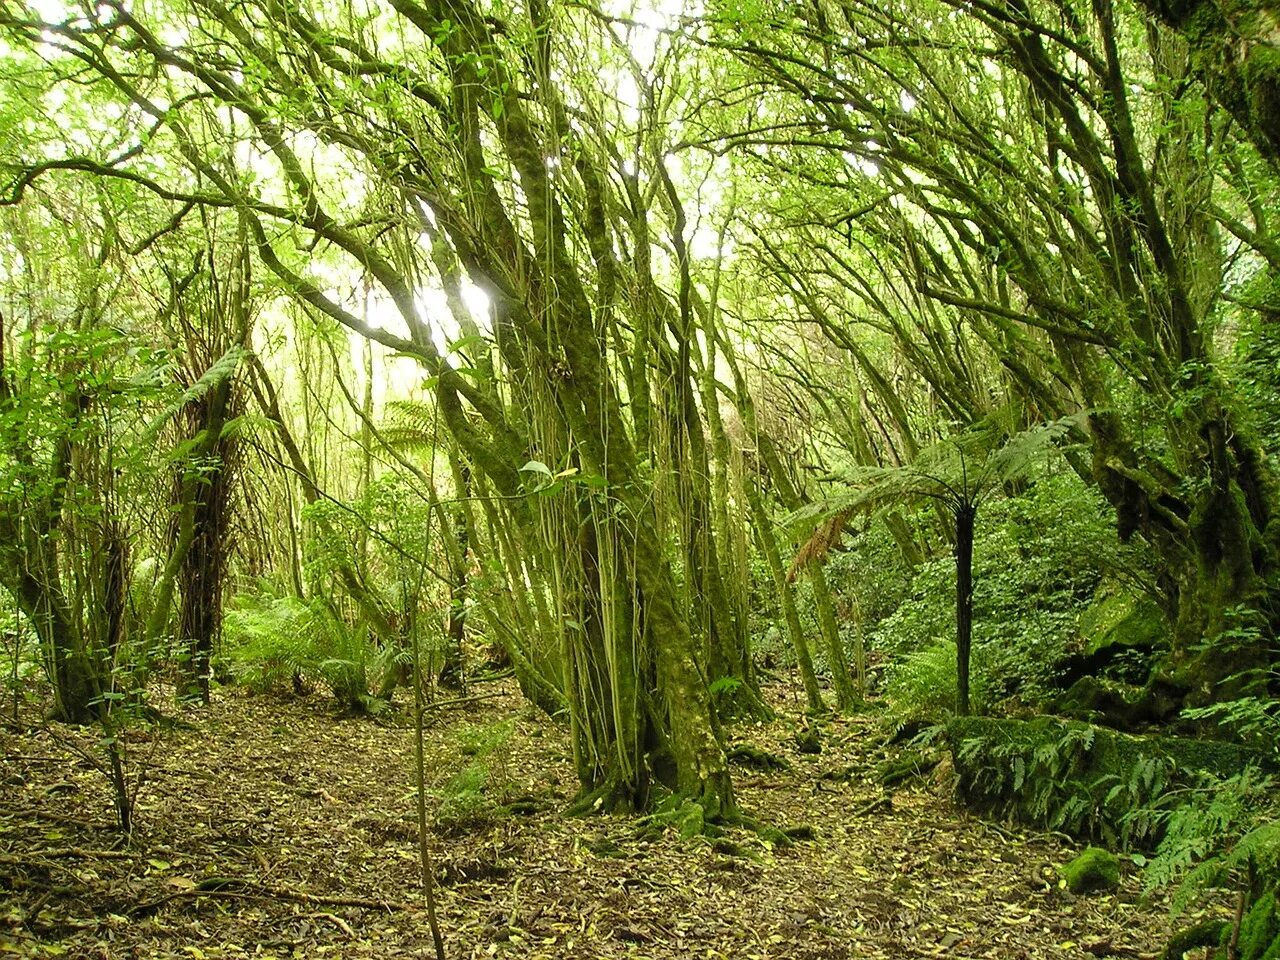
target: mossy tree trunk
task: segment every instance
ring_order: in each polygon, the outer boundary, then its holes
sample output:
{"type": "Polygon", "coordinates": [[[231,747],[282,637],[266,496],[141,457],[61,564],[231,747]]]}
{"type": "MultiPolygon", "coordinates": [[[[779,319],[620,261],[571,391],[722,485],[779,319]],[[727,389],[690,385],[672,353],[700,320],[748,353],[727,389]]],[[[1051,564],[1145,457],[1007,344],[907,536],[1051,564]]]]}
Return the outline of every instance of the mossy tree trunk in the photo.
{"type": "MultiPolygon", "coordinates": [[[[574,73],[594,99],[598,77],[581,73],[579,51],[557,48],[559,19],[577,14],[536,1],[500,20],[468,0],[393,0],[386,15],[398,21],[378,42],[407,38],[394,53],[371,49],[364,26],[339,7],[313,11],[286,0],[242,7],[202,0],[191,12],[216,53],[173,45],[141,9],[117,9],[108,41],[72,26],[69,37],[125,99],[151,115],[166,112],[129,82],[136,57],[167,65],[202,93],[168,107],[178,151],[210,193],[197,202],[232,206],[247,227],[256,254],[289,293],[312,309],[423,364],[432,379],[439,416],[485,503],[486,536],[471,543],[489,575],[505,579],[509,648],[524,680],[545,703],[579,712],[584,795],[608,789],[625,802],[645,803],[650,779],[666,779],[713,817],[735,807],[706,678],[707,629],[737,630],[728,604],[707,504],[707,453],[700,452],[689,282],[679,306],[659,290],[627,237],[626,204],[609,147],[591,140],[573,114],[591,112],[563,90],[574,73]],[[461,365],[442,353],[419,291],[441,277],[441,247],[460,272],[488,294],[493,367],[461,365]],[[231,174],[204,137],[218,132],[177,116],[213,103],[235,109],[239,138],[252,138],[279,170],[268,201],[252,192],[258,182],[231,174]],[[406,333],[373,326],[310,274],[306,247],[321,246],[366,276],[398,313],[406,333]],[[352,219],[292,136],[302,128],[357,162],[370,184],[366,209],[352,219]],[[657,453],[656,423],[678,442],[677,454],[700,456],[674,517],[658,515],[653,500],[659,472],[673,465],[657,453]],[[334,104],[355,105],[335,124],[334,104]],[[224,63],[253,64],[243,76],[224,63]],[[266,87],[249,82],[258,75],[273,77],[266,87]]],[[[302,454],[259,367],[255,387],[309,501],[321,495],[302,454]]],[[[338,572],[379,630],[387,618],[350,568],[338,572]]],[[[657,215],[679,219],[673,206],[657,215]]]]}

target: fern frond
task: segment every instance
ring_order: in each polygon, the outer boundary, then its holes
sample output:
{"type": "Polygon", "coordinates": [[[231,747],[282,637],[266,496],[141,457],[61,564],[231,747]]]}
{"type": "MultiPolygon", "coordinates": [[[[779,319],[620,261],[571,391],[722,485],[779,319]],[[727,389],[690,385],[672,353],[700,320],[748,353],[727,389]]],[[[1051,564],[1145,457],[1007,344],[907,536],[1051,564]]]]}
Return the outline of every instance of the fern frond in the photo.
{"type": "Polygon", "coordinates": [[[163,409],[148,425],[143,435],[143,444],[153,443],[165,425],[189,404],[201,399],[220,383],[233,375],[241,362],[247,354],[246,350],[238,345],[233,345],[218,360],[214,361],[202,375],[176,399],[163,409]]]}
{"type": "Polygon", "coordinates": [[[847,509],[836,513],[820,523],[805,543],[801,545],[794,558],[787,574],[787,582],[793,582],[801,570],[813,563],[821,561],[840,541],[847,524],[857,513],[857,509],[847,509]]]}

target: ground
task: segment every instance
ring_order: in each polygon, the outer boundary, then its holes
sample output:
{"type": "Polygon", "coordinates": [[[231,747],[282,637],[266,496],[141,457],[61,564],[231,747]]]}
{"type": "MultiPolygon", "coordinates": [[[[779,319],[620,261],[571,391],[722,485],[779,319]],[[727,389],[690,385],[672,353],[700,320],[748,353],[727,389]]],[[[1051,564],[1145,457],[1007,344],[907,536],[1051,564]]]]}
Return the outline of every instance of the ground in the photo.
{"type": "MultiPolygon", "coordinates": [[[[444,817],[431,836],[448,957],[842,958],[979,957],[1008,958],[1155,957],[1169,934],[1166,905],[1140,896],[1141,879],[1128,864],[1117,894],[1076,898],[1059,887],[1052,869],[1079,851],[1069,841],[982,822],[953,807],[945,769],[886,794],[875,779],[879,729],[870,716],[824,721],[816,755],[797,750],[800,703],[782,702],[779,721],[730,729],[733,737],[785,757],[791,769],[765,772],[734,766],[738,799],[749,814],[780,827],[811,825],[816,839],[777,847],[742,829],[720,839],[682,839],[674,828],[648,837],[635,817],[560,817],[576,788],[565,733],[500,684],[475,688],[482,699],[432,710],[426,750],[432,814],[444,817]],[[494,811],[494,796],[521,812],[494,811]]],[[[95,736],[54,725],[0,731],[0,954],[97,958],[362,957],[433,956],[420,883],[414,800],[412,730],[362,719],[338,719],[320,695],[290,701],[225,689],[206,710],[186,714],[190,726],[130,738],[131,771],[145,771],[133,844],[119,844],[95,736]]]]}

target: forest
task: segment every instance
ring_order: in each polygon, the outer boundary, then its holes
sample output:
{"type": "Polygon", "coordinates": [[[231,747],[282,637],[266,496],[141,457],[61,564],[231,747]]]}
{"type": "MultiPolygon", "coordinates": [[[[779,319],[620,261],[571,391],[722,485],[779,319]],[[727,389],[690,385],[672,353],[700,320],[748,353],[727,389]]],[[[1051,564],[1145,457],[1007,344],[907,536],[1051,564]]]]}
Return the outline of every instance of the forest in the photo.
{"type": "Polygon", "coordinates": [[[512,957],[1280,959],[1280,6],[1258,0],[0,0],[0,956],[94,958],[512,957]]]}

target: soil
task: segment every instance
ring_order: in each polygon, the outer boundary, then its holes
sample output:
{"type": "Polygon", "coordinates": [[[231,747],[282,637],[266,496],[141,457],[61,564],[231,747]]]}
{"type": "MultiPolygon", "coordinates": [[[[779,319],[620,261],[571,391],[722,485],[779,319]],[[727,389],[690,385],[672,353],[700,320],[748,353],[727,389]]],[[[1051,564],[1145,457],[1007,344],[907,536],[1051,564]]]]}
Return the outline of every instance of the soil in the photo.
{"type": "MultiPolygon", "coordinates": [[[[747,814],[779,827],[811,826],[813,839],[777,846],[746,829],[690,840],[627,816],[563,817],[576,787],[565,731],[525,704],[507,684],[473,690],[483,698],[433,710],[426,743],[431,841],[447,957],[826,958],[982,957],[1005,958],[1156,957],[1170,933],[1165,902],[1141,896],[1142,878],[1128,862],[1118,892],[1077,898],[1060,887],[1054,868],[1079,852],[1070,841],[983,822],[953,806],[946,761],[928,775],[885,792],[875,778],[884,736],[872,715],[830,719],[817,725],[820,753],[800,752],[801,705],[777,696],[778,721],[732,728],[731,737],[787,760],[787,770],[734,766],[737,798],[747,814]]],[[[413,734],[401,717],[389,723],[338,717],[320,695],[288,701],[232,689],[217,691],[212,707],[184,713],[182,726],[127,734],[129,776],[142,778],[132,843],[120,842],[96,734],[52,724],[0,732],[0,954],[97,958],[434,957],[420,877],[413,772],[413,734]]]]}

